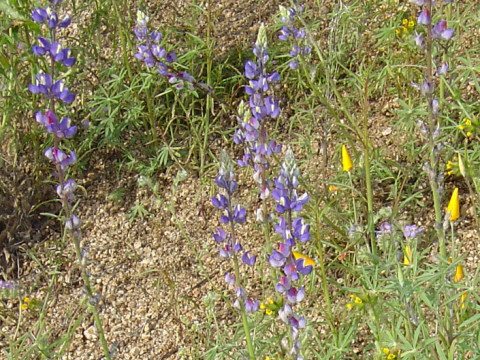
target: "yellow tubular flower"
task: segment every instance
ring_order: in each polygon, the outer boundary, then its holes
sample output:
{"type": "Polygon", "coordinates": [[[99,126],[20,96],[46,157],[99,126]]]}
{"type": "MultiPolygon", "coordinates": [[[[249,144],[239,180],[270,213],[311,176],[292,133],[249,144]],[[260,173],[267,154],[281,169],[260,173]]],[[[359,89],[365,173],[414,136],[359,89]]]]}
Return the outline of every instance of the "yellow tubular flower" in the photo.
{"type": "Polygon", "coordinates": [[[412,258],[411,251],[409,245],[406,245],[405,248],[404,260],[403,261],[404,265],[410,265],[412,262],[412,258]]]}
{"type": "Polygon", "coordinates": [[[462,265],[458,265],[457,267],[456,265],[456,269],[454,278],[454,282],[457,283],[461,281],[465,276],[464,274],[463,267],[462,265]]]}
{"type": "Polygon", "coordinates": [[[452,194],[451,198],[447,207],[447,211],[450,215],[449,219],[450,221],[454,221],[458,219],[460,214],[458,188],[455,188],[452,194]]]}
{"type": "Polygon", "coordinates": [[[351,159],[347,149],[345,145],[342,145],[342,165],[343,171],[350,171],[353,167],[353,163],[351,159]]]}
{"type": "Polygon", "coordinates": [[[388,355],[390,353],[390,349],[388,348],[383,348],[382,350],[385,355],[388,355]]]}

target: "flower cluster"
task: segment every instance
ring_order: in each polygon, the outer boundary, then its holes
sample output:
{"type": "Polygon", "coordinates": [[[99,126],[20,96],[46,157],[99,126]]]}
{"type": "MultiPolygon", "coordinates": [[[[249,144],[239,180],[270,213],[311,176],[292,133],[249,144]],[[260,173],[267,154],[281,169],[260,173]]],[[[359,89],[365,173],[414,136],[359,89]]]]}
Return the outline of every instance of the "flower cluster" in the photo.
{"type": "Polygon", "coordinates": [[[192,75],[186,72],[176,70],[172,65],[177,59],[177,54],[173,51],[168,51],[161,44],[163,35],[160,31],[154,30],[150,31],[148,27],[149,17],[138,9],[137,16],[136,26],[134,30],[138,43],[137,47],[138,51],[134,55],[138,60],[142,61],[149,67],[155,68],[161,76],[165,77],[169,83],[174,85],[178,89],[183,89],[186,83],[190,87],[195,86],[206,92],[211,92],[207,85],[196,81],[192,75]]]}
{"type": "Polygon", "coordinates": [[[282,345],[291,357],[295,359],[304,359],[300,354],[301,342],[299,338],[299,330],[306,326],[306,318],[294,312],[294,305],[302,301],[306,296],[304,287],[296,287],[294,283],[300,279],[300,275],[308,275],[312,270],[315,262],[307,256],[292,250],[298,241],[304,243],[310,239],[310,227],[302,217],[294,217],[295,213],[300,212],[309,199],[306,193],[299,196],[297,192],[299,171],[292,150],[288,148],[279,175],[274,179],[275,189],[271,192],[276,204],[276,210],[280,215],[278,221],[275,225],[275,232],[281,235],[283,241],[278,245],[278,249],[273,251],[269,258],[269,264],[275,268],[281,268],[283,273],[276,284],[276,291],[283,295],[286,301],[283,307],[278,311],[280,319],[286,324],[290,326],[291,336],[282,340],[282,345]]]}
{"type": "Polygon", "coordinates": [[[406,18],[405,17],[402,21],[402,26],[396,29],[395,32],[397,35],[402,36],[402,35],[410,33],[414,28],[415,26],[415,20],[406,18]]]}
{"type": "Polygon", "coordinates": [[[14,283],[15,282],[0,280],[0,295],[9,295],[15,292],[18,288],[18,284],[14,283]]]}
{"type": "Polygon", "coordinates": [[[64,117],[59,121],[55,111],[57,107],[56,100],[68,105],[74,101],[75,95],[69,91],[60,75],[55,71],[63,66],[69,67],[75,64],[75,59],[71,54],[71,49],[63,47],[57,40],[57,30],[68,26],[72,20],[67,14],[60,22],[56,10],[63,0],[49,0],[49,5],[44,8],[35,8],[32,13],[32,18],[36,23],[46,24],[50,38],[38,37],[39,45],[32,45],[32,51],[35,56],[46,56],[52,73],[40,73],[35,76],[35,83],[28,86],[29,90],[34,94],[41,94],[46,97],[48,109],[44,112],[38,110],[34,116],[35,120],[44,127],[46,131],[54,135],[54,146],[46,149],[44,154],[56,167],[55,175],[58,177],[59,183],[56,190],[68,215],[65,225],[68,230],[75,232],[80,228],[80,221],[77,216],[71,214],[76,184],[72,179],[66,179],[66,172],[69,167],[74,164],[77,158],[75,152],[67,153],[60,148],[60,139],[73,137],[77,131],[77,127],[72,125],[70,117],[64,117]]]}
{"type": "MultiPolygon", "coordinates": [[[[432,24],[431,7],[429,9],[427,2],[423,0],[412,0],[415,4],[422,6],[422,10],[418,16],[417,21],[420,24],[424,26],[426,34],[418,33],[413,37],[418,47],[427,52],[425,37],[431,39],[430,43],[434,40],[438,41],[449,40],[453,37],[455,31],[451,28],[447,28],[447,22],[444,20],[439,20],[433,26],[432,24]]],[[[427,75],[427,77],[422,84],[412,83],[413,87],[421,92],[427,99],[431,110],[435,118],[439,115],[439,101],[433,97],[434,89],[434,84],[430,75],[427,75]]],[[[437,66],[436,71],[434,75],[438,76],[447,74],[450,66],[446,63],[443,63],[437,66]]],[[[427,50],[431,53],[431,48],[427,50]]],[[[451,1],[443,1],[447,3],[451,1]]],[[[434,3],[432,0],[431,6],[434,3]]]]}
{"type": "MultiPolygon", "coordinates": [[[[244,207],[239,204],[233,204],[233,195],[238,188],[237,182],[234,180],[233,163],[227,154],[224,151],[221,155],[219,173],[215,180],[216,185],[223,190],[224,194],[219,193],[211,199],[214,206],[223,211],[219,221],[227,226],[227,231],[219,227],[213,237],[216,242],[223,245],[220,249],[220,257],[227,259],[233,258],[234,262],[235,275],[230,273],[225,274],[225,282],[230,286],[235,287],[236,298],[235,303],[235,307],[241,309],[242,304],[247,311],[256,311],[259,306],[259,302],[246,297],[245,290],[240,284],[237,253],[241,252],[243,249],[241,244],[236,237],[235,224],[243,224],[246,220],[246,211],[244,207]]],[[[246,250],[241,257],[242,262],[248,266],[254,266],[256,261],[256,255],[251,255],[246,250]]]]}
{"type": "Polygon", "coordinates": [[[261,190],[261,199],[269,197],[271,184],[266,180],[265,172],[269,167],[268,157],[273,153],[279,153],[282,147],[272,140],[268,141],[268,136],[266,128],[266,119],[271,118],[276,118],[280,113],[278,102],[271,94],[271,83],[279,80],[280,76],[278,72],[267,73],[266,64],[269,58],[267,51],[268,50],[266,32],[263,23],[260,28],[253,52],[256,58],[256,62],[249,59],[245,64],[245,75],[250,84],[244,88],[249,97],[249,108],[242,102],[239,108],[239,126],[235,132],[233,140],[237,144],[245,144],[245,152],[242,159],[237,162],[241,166],[253,165],[254,169],[254,180],[258,183],[261,190]]]}
{"type": "Polygon", "coordinates": [[[292,38],[292,46],[289,54],[291,58],[289,65],[291,69],[297,69],[299,65],[298,58],[300,56],[308,56],[311,52],[311,46],[304,44],[303,41],[306,35],[306,31],[302,28],[300,29],[295,26],[296,19],[303,13],[304,7],[297,4],[297,1],[294,1],[292,7],[286,8],[280,5],[280,9],[281,21],[283,25],[280,31],[278,38],[283,41],[286,41],[290,38],[292,38]]]}

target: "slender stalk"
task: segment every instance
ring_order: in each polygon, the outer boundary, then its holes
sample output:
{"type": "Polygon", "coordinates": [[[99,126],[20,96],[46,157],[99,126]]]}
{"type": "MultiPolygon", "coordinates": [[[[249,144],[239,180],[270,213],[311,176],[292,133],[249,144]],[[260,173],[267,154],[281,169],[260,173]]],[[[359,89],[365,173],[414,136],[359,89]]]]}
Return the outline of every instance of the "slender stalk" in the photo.
{"type": "Polygon", "coordinates": [[[368,224],[367,226],[370,237],[370,241],[371,251],[374,256],[377,252],[376,235],[374,229],[373,202],[373,195],[371,178],[370,159],[370,148],[368,138],[368,115],[369,111],[368,100],[368,76],[365,81],[364,92],[364,99],[362,108],[363,112],[363,128],[364,160],[365,178],[367,194],[367,218],[368,224]]]}
{"type": "Polygon", "coordinates": [[[324,251],[322,241],[320,235],[319,229],[321,228],[322,224],[319,212],[316,210],[315,216],[315,220],[317,231],[315,232],[316,236],[316,243],[317,253],[319,258],[320,272],[322,283],[322,287],[324,299],[326,303],[326,317],[329,324],[331,330],[334,335],[337,335],[337,327],[335,324],[333,315],[332,310],[332,306],[330,296],[328,289],[328,283],[327,279],[325,266],[324,261],[324,251]]]}
{"type": "MultiPolygon", "coordinates": [[[[431,172],[429,176],[429,180],[433,199],[435,216],[435,228],[439,246],[440,254],[443,259],[446,257],[445,236],[442,225],[442,217],[441,200],[439,190],[439,185],[437,181],[438,165],[437,156],[435,153],[435,142],[434,135],[437,125],[437,121],[432,109],[433,94],[430,93],[426,95],[427,101],[428,116],[427,117],[429,131],[428,134],[429,164],[431,172]]],[[[433,52],[432,24],[431,21],[426,25],[426,80],[428,83],[433,84],[433,64],[432,60],[433,52]]],[[[427,0],[426,7],[431,15],[432,13],[432,0],[427,0]]]]}
{"type": "MultiPolygon", "coordinates": [[[[250,333],[250,329],[248,321],[244,304],[242,301],[238,301],[240,306],[240,312],[243,326],[250,360],[255,360],[255,354],[251,337],[250,333]]],[[[239,268],[238,260],[237,255],[235,251],[233,251],[233,255],[235,278],[235,284],[237,288],[241,286],[241,276],[239,268]]],[[[232,244],[236,244],[236,233],[234,223],[232,220],[230,223],[230,230],[232,238],[232,244]]],[[[230,214],[233,214],[232,203],[231,195],[229,193],[229,208],[228,210],[230,214]]]]}
{"type": "MultiPolygon", "coordinates": [[[[211,92],[206,92],[207,97],[206,102],[206,109],[203,123],[204,127],[203,132],[203,142],[201,147],[200,145],[200,174],[203,174],[206,158],[206,152],[208,148],[208,142],[210,126],[210,116],[213,109],[213,100],[211,92]]],[[[207,8],[206,12],[207,16],[206,41],[206,50],[207,88],[210,89],[211,87],[212,65],[212,39],[211,35],[212,29],[212,21],[211,17],[212,13],[211,4],[211,0],[207,0],[207,8]]]]}

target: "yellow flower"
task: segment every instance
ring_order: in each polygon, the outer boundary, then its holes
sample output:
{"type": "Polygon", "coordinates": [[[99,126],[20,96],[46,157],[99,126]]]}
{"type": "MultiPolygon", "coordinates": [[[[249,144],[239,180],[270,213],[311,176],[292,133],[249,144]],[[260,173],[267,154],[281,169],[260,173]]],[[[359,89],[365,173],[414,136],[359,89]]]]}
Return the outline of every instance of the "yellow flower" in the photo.
{"type": "Polygon", "coordinates": [[[464,274],[463,267],[462,265],[458,265],[457,267],[456,265],[456,269],[454,278],[454,282],[457,283],[461,281],[465,276],[464,274]]]}
{"type": "Polygon", "coordinates": [[[329,185],[329,191],[334,192],[334,191],[338,191],[339,189],[338,187],[333,185],[329,185]]]}
{"type": "Polygon", "coordinates": [[[400,29],[395,29],[395,31],[396,35],[400,35],[401,32],[400,29]]]}
{"type": "Polygon", "coordinates": [[[28,309],[30,304],[32,301],[29,297],[25,297],[23,300],[23,302],[20,306],[21,309],[24,310],[28,309]]]}
{"type": "Polygon", "coordinates": [[[294,255],[295,260],[302,259],[304,259],[304,267],[308,266],[312,266],[316,265],[315,261],[306,255],[293,251],[292,250],[293,257],[294,255]]]}
{"type": "Polygon", "coordinates": [[[448,175],[452,175],[453,172],[452,168],[453,170],[453,163],[452,161],[448,161],[446,165],[447,173],[448,175]]]}
{"type": "Polygon", "coordinates": [[[403,261],[404,265],[410,265],[412,262],[412,257],[411,250],[409,245],[406,245],[405,248],[404,260],[403,261]]]}
{"type": "Polygon", "coordinates": [[[270,315],[268,316],[272,315],[273,311],[270,309],[266,309],[265,311],[266,315],[270,315]]]}
{"type": "Polygon", "coordinates": [[[460,299],[461,307],[463,310],[465,307],[465,301],[467,297],[467,293],[465,293],[467,292],[463,293],[460,299]]]}
{"type": "Polygon", "coordinates": [[[462,124],[461,124],[457,127],[461,130],[467,130],[466,133],[467,137],[469,137],[472,135],[471,130],[472,123],[470,119],[466,118],[465,117],[462,121],[462,124]]]}
{"type": "Polygon", "coordinates": [[[408,23],[408,27],[411,28],[413,28],[415,25],[415,21],[414,20],[410,20],[408,23]]]}
{"type": "Polygon", "coordinates": [[[409,22],[408,19],[403,19],[402,21],[402,25],[406,26],[409,22]]]}
{"type": "Polygon", "coordinates": [[[463,130],[469,126],[471,126],[471,120],[467,118],[464,118],[462,122],[464,123],[458,126],[460,130],[463,130]]]}
{"type": "Polygon", "coordinates": [[[382,350],[385,355],[388,355],[390,353],[390,349],[388,348],[383,348],[382,350]]]}
{"type": "Polygon", "coordinates": [[[349,171],[353,168],[353,164],[347,149],[345,145],[342,145],[342,165],[343,171],[349,171]]]}
{"type": "Polygon", "coordinates": [[[362,302],[363,302],[361,298],[357,297],[355,297],[354,302],[357,304],[362,304],[362,302]]]}
{"type": "Polygon", "coordinates": [[[387,359],[392,360],[396,358],[396,355],[392,353],[388,355],[387,358],[387,359]]]}
{"type": "Polygon", "coordinates": [[[346,307],[349,309],[350,309],[355,305],[353,303],[349,303],[345,305],[347,306],[346,307]]]}
{"type": "Polygon", "coordinates": [[[260,304],[260,309],[264,310],[266,307],[267,306],[263,303],[260,304]]]}
{"type": "Polygon", "coordinates": [[[402,30],[403,32],[407,32],[408,31],[407,27],[403,26],[402,25],[402,30]]]}
{"type": "Polygon", "coordinates": [[[451,198],[447,207],[447,211],[450,215],[449,219],[450,221],[454,221],[458,219],[460,214],[458,188],[455,188],[452,194],[451,198]]]}

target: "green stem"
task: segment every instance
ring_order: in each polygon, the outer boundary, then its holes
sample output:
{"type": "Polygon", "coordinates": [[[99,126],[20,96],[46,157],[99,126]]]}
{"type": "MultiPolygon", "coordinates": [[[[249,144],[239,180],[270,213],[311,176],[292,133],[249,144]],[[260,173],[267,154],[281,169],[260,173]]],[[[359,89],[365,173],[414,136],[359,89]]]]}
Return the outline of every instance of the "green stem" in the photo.
{"type": "Polygon", "coordinates": [[[111,359],[110,353],[103,329],[102,322],[97,308],[95,302],[95,296],[86,267],[84,259],[81,253],[80,244],[79,240],[78,235],[73,234],[72,237],[78,262],[79,262],[81,270],[81,276],[84,283],[84,289],[86,290],[88,305],[87,307],[94,319],[94,321],[100,340],[103,351],[106,359],[109,360],[111,359]]]}
{"type": "Polygon", "coordinates": [[[317,227],[316,236],[316,244],[319,261],[322,284],[323,295],[326,303],[326,316],[331,330],[336,338],[337,332],[337,328],[335,324],[333,315],[332,310],[332,306],[330,297],[328,289],[328,285],[325,267],[324,260],[324,253],[322,241],[320,236],[320,232],[317,230],[321,228],[321,219],[317,210],[315,215],[316,229],[317,227]]]}

